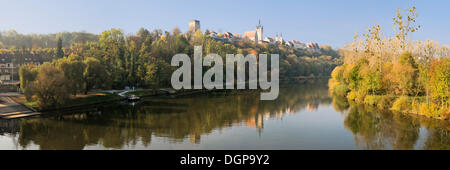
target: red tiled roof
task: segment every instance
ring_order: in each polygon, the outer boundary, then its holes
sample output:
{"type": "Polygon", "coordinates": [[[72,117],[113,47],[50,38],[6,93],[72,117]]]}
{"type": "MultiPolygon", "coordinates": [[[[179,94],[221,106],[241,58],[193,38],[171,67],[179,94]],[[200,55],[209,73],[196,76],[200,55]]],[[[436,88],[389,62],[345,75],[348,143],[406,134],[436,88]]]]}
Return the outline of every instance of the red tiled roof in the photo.
{"type": "Polygon", "coordinates": [[[256,33],[256,31],[247,31],[247,33],[246,31],[242,37],[244,38],[247,37],[255,37],[256,33]]]}

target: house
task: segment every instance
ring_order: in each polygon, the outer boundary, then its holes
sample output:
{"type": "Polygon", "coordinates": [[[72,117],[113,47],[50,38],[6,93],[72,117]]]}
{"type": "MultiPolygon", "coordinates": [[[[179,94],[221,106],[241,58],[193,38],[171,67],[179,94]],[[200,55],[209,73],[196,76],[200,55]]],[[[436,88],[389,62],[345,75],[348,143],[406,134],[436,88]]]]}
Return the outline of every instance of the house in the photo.
{"type": "Polygon", "coordinates": [[[320,48],[318,44],[319,43],[315,43],[311,42],[307,44],[307,47],[314,52],[320,52],[320,48]]]}
{"type": "Polygon", "coordinates": [[[230,32],[226,32],[223,34],[223,38],[228,38],[229,39],[233,38],[233,34],[230,32]]]}
{"type": "Polygon", "coordinates": [[[44,59],[41,55],[34,54],[36,53],[30,52],[32,53],[28,53],[25,55],[21,55],[19,54],[17,55],[13,53],[1,53],[0,56],[0,78],[3,82],[8,81],[18,81],[19,77],[18,73],[20,66],[25,65],[31,65],[38,66],[42,64],[48,60],[44,59]]]}
{"type": "MultiPolygon", "coordinates": [[[[255,30],[249,31],[244,32],[244,34],[234,34],[230,32],[221,33],[217,33],[212,30],[209,31],[205,34],[219,41],[229,41],[227,42],[236,41],[240,41],[243,39],[247,39],[257,43],[276,44],[288,46],[296,49],[305,50],[316,52],[320,52],[320,48],[318,44],[312,42],[308,43],[304,43],[296,40],[285,41],[281,33],[279,37],[277,32],[276,37],[263,37],[263,27],[260,21],[257,26],[255,30]]],[[[200,23],[196,20],[191,21],[189,26],[190,30],[200,29],[200,23]]]]}
{"type": "Polygon", "coordinates": [[[256,31],[246,31],[248,32],[244,32],[243,36],[241,37],[245,39],[246,38],[250,40],[255,41],[257,39],[256,36],[256,31]]]}
{"type": "Polygon", "coordinates": [[[270,37],[265,37],[263,41],[265,43],[269,43],[270,44],[274,43],[274,38],[270,37]]]}
{"type": "Polygon", "coordinates": [[[11,57],[3,55],[1,56],[0,57],[0,80],[3,81],[9,81],[13,78],[12,75],[17,73],[18,69],[17,71],[16,68],[11,58],[11,57]]]}

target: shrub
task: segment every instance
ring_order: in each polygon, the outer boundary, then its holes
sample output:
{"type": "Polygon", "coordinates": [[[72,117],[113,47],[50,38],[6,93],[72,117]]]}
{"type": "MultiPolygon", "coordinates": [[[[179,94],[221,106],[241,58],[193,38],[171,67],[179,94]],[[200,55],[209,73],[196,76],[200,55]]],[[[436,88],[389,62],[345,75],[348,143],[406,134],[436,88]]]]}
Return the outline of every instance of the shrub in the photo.
{"type": "Polygon", "coordinates": [[[449,115],[445,115],[448,114],[448,108],[439,108],[441,107],[436,104],[432,103],[431,102],[428,106],[426,103],[421,103],[419,110],[419,114],[431,117],[444,117],[444,118],[449,115]]]}
{"type": "Polygon", "coordinates": [[[432,115],[433,111],[426,103],[421,103],[419,109],[418,114],[425,115],[432,115]]]}
{"type": "Polygon", "coordinates": [[[377,107],[381,109],[387,109],[392,107],[392,104],[393,98],[389,96],[384,95],[383,97],[382,95],[378,102],[377,107]]]}
{"type": "Polygon", "coordinates": [[[395,100],[391,109],[395,111],[404,112],[406,112],[410,110],[411,108],[411,104],[408,97],[404,96],[402,96],[395,100]]]}
{"type": "Polygon", "coordinates": [[[335,86],[333,91],[335,95],[342,97],[345,97],[346,96],[348,91],[349,91],[348,86],[344,84],[340,84],[340,85],[335,86]]]}
{"type": "Polygon", "coordinates": [[[331,75],[333,79],[339,82],[343,82],[344,80],[344,74],[345,66],[338,66],[332,71],[331,75]]]}
{"type": "Polygon", "coordinates": [[[366,91],[365,91],[361,89],[362,90],[357,91],[356,96],[355,102],[358,103],[362,103],[360,104],[364,103],[365,98],[367,94],[366,91]]]}
{"type": "Polygon", "coordinates": [[[372,106],[376,106],[382,97],[383,96],[371,95],[367,95],[364,100],[364,104],[372,106]]]}
{"type": "Polygon", "coordinates": [[[347,99],[350,101],[355,101],[355,99],[356,99],[358,94],[356,94],[358,93],[354,91],[350,91],[347,95],[347,99]]]}

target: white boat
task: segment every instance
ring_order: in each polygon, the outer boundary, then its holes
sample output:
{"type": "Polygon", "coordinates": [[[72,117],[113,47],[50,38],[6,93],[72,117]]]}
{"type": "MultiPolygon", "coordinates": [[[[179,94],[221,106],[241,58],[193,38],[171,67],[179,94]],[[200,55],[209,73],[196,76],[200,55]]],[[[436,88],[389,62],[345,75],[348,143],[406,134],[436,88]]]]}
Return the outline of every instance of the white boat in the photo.
{"type": "Polygon", "coordinates": [[[134,96],[136,95],[132,95],[128,97],[128,101],[130,102],[134,102],[140,100],[140,97],[134,96]]]}

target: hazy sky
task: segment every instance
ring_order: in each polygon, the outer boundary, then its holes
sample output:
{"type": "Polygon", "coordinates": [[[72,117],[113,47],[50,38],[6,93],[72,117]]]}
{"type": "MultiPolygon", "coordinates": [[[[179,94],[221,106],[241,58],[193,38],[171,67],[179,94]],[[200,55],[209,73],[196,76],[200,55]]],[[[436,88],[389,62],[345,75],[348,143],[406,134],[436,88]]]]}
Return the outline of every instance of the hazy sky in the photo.
{"type": "Polygon", "coordinates": [[[392,19],[395,15],[397,8],[407,8],[415,5],[419,14],[418,23],[423,26],[420,31],[411,36],[415,39],[432,39],[437,40],[444,44],[450,44],[450,0],[435,0],[431,1],[421,0],[321,0],[281,0],[277,1],[259,0],[219,0],[215,1],[203,0],[164,0],[159,1],[139,0],[7,0],[0,0],[0,31],[14,29],[21,33],[52,33],[64,31],[83,31],[98,33],[111,28],[121,28],[127,33],[135,33],[139,28],[171,30],[177,25],[182,31],[186,31],[190,20],[197,19],[201,21],[201,30],[212,29],[218,31],[228,31],[234,33],[240,33],[254,29],[260,18],[264,28],[264,36],[275,36],[277,32],[282,33],[284,38],[288,40],[294,39],[305,42],[313,41],[322,44],[329,44],[335,47],[342,47],[346,43],[351,41],[355,31],[362,32],[374,24],[380,24],[385,35],[392,35],[393,31],[392,19]]]}

